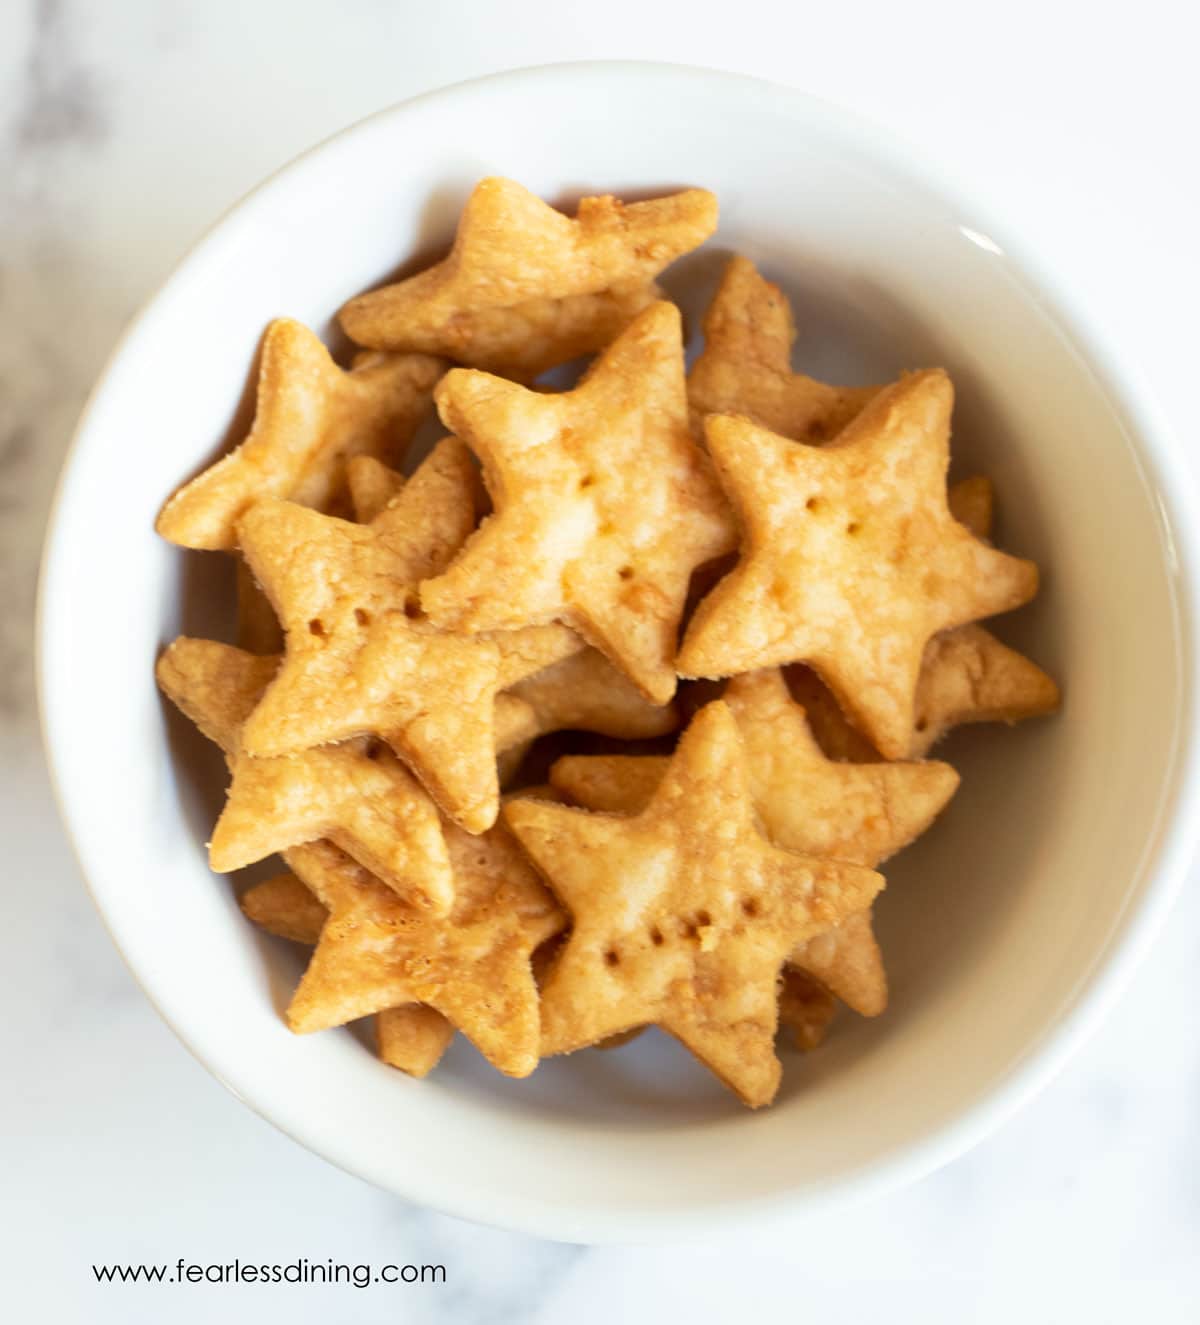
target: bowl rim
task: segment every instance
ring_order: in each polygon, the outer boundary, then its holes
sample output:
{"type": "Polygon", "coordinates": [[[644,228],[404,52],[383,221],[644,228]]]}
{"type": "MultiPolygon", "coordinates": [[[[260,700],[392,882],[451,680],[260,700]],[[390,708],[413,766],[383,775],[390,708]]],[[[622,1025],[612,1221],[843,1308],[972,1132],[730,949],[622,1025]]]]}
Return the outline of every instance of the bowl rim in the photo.
{"type": "Polygon", "coordinates": [[[228,223],[267,195],[278,181],[365,126],[465,96],[496,91],[551,96],[557,84],[624,79],[718,85],[726,92],[786,104],[813,120],[829,123],[911,188],[942,203],[955,215],[979,220],[978,235],[998,245],[1016,278],[1034,295],[1091,372],[1129,436],[1136,457],[1157,493],[1181,673],[1181,707],[1155,822],[1141,855],[1142,888],[1069,1006],[1029,1047],[1025,1054],[950,1123],[933,1125],[866,1168],[820,1187],[726,1200],[697,1209],[652,1212],[591,1207],[580,1201],[571,1210],[524,1201],[519,1194],[440,1189],[430,1180],[390,1189],[405,1199],[461,1218],[558,1240],[593,1243],[659,1241],[733,1230],[755,1219],[814,1214],[853,1201],[886,1194],[925,1176],[980,1143],[1047,1084],[1099,1025],[1128,983],[1181,890],[1200,838],[1200,754],[1196,689],[1200,504],[1176,434],[1136,361],[1099,326],[1077,289],[1051,271],[1013,235],[1001,209],[981,186],[966,187],[902,138],[858,113],[782,83],[718,69],[659,61],[587,60],[534,65],[462,80],[382,108],[319,141],[274,171],[219,215],[145,299],[119,337],[87,397],[64,456],[47,520],[38,584],[35,664],[39,720],[52,789],[68,842],[100,918],[140,989],[194,1057],[256,1113],[311,1151],[369,1183],[379,1181],[349,1146],[330,1141],[319,1126],[282,1125],[268,1092],[251,1091],[165,1013],[157,995],[128,958],[115,937],[93,876],[103,869],[86,861],[55,740],[57,701],[49,682],[50,660],[55,651],[50,593],[57,581],[63,500],[77,457],[87,443],[93,414],[114,368],[155,308],[219,240],[228,223]]]}

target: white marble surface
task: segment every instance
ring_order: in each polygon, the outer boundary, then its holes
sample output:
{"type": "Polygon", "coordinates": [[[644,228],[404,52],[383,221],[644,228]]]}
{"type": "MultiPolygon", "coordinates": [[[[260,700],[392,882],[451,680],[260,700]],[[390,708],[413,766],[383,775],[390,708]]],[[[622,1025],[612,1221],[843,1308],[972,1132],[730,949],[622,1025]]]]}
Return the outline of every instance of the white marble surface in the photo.
{"type": "Polygon", "coordinates": [[[1090,288],[1095,305],[1140,360],[1191,447],[1200,206],[1193,138],[1200,102],[1193,66],[1196,35],[1175,0],[1146,0],[1119,18],[1101,6],[1015,0],[991,12],[950,0],[822,6],[540,2],[187,4],[183,1],[6,0],[0,8],[0,394],[0,826],[7,849],[0,934],[0,1063],[0,1295],[6,1320],[191,1321],[213,1319],[453,1322],[652,1320],[685,1313],[694,1322],[735,1320],[748,1310],[834,1322],[1155,1320],[1159,1325],[1200,1319],[1200,892],[1193,888],[1110,1022],[1058,1081],[993,1140],[922,1184],[868,1208],[793,1230],[754,1231],[712,1247],[588,1250],[536,1243],[411,1209],[310,1157],[247,1111],[186,1054],[132,983],[87,898],[55,817],[38,748],[32,688],[31,618],[36,560],[49,495],[75,413],[122,324],[200,230],[266,172],[311,142],[391,100],[491,69],[557,59],[628,55],[721,65],[798,83],[891,124],[970,181],[994,192],[1047,258],[1090,288]],[[249,1259],[444,1262],[449,1283],[424,1288],[96,1287],[90,1267],[96,1261],[174,1260],[249,1259]]]}

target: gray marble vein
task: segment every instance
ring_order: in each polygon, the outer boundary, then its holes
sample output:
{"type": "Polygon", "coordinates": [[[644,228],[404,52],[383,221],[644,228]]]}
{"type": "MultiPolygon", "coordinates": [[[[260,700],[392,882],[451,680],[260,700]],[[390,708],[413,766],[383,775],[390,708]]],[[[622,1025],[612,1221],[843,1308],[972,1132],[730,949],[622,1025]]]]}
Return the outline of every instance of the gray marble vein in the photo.
{"type": "Polygon", "coordinates": [[[120,314],[102,294],[89,292],[81,210],[68,182],[82,155],[102,149],[109,129],[101,80],[76,51],[64,0],[40,0],[29,8],[26,48],[5,50],[5,79],[16,94],[0,130],[0,168],[7,182],[0,204],[0,325],[4,330],[4,351],[0,358],[0,597],[7,607],[0,619],[0,707],[23,740],[30,732],[33,706],[30,628],[40,538],[49,498],[69,433],[96,367],[102,344],[116,332],[120,314]]]}
{"type": "Polygon", "coordinates": [[[96,71],[82,62],[75,48],[66,0],[37,0],[34,9],[34,29],[24,66],[24,84],[20,100],[21,108],[14,127],[15,147],[24,154],[67,145],[84,145],[100,143],[107,131],[105,104],[96,71]]]}

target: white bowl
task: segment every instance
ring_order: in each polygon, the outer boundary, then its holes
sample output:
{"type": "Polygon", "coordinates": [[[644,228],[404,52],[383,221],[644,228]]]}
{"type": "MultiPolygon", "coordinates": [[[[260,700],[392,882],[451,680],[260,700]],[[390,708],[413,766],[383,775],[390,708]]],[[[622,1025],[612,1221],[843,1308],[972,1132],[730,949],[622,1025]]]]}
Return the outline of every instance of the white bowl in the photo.
{"type": "Polygon", "coordinates": [[[146,993],[193,1052],[248,1104],[314,1151],[393,1192],[457,1215],[553,1237],[594,1242],[679,1236],[766,1212],[807,1210],[912,1180],[978,1140],[1049,1077],[1099,1017],[1161,920],[1187,865],[1196,818],[1194,508],[1171,438],[1132,369],[1105,350],[1084,313],[1012,247],[1011,238],[882,135],[797,92],[715,72],[625,63],[551,67],[502,75],[441,91],[376,115],[306,154],[234,208],[182,264],[124,337],[86,409],[61,486],[42,573],[41,680],[46,740],[67,824],[100,910],[146,993]],[[300,954],[242,921],[229,882],[209,874],[202,849],[220,801],[221,761],[159,702],[151,671],[156,652],[181,629],[200,634],[223,557],[178,552],[156,538],[151,523],[164,496],[217,452],[240,411],[256,341],[269,318],[287,313],[324,330],[339,304],[415,253],[445,242],[470,184],[487,173],[506,173],[551,199],[591,190],[636,194],[701,183],[721,196],[719,236],[668,282],[694,314],[728,250],[747,253],[796,298],[803,363],[818,375],[870,382],[913,365],[946,364],[957,385],[956,470],[995,478],[1003,544],[1042,563],[1045,588],[1036,605],[997,628],[1063,679],[1067,703],[1057,719],[959,734],[947,751],[963,771],[963,789],[938,828],[894,865],[878,916],[893,986],[891,1011],[874,1022],[845,1016],[819,1054],[790,1059],[778,1104],[752,1116],[657,1032],[622,1050],[548,1062],[526,1083],[500,1079],[461,1040],[431,1079],[416,1083],[380,1065],[349,1030],[297,1039],[278,1016],[300,969],[300,954]]]}

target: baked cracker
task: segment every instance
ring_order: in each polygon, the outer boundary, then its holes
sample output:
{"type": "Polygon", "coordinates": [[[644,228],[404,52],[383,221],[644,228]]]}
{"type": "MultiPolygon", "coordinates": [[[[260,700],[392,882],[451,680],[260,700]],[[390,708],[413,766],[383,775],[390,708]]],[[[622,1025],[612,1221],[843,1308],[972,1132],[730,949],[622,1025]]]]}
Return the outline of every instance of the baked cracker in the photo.
{"type": "Polygon", "coordinates": [[[917,685],[925,646],[937,632],[1017,607],[1035,596],[1038,576],[1034,563],[998,552],[975,538],[948,513],[946,491],[952,387],[944,371],[912,374],[878,395],[833,442],[821,448],[799,445],[736,417],[712,416],[705,426],[719,476],[743,520],[743,555],[736,568],[698,605],[678,656],[681,675],[716,677],[799,660],[812,666],[834,693],[840,706],[886,758],[901,758],[910,751],[917,685]]]}
{"type": "Polygon", "coordinates": [[[736,546],[731,513],[687,425],[680,316],[675,306],[660,302],[642,314],[603,355],[576,389],[560,394],[538,393],[476,371],[453,370],[436,396],[443,422],[479,454],[495,509],[445,572],[421,585],[421,603],[435,625],[474,631],[510,629],[559,619],[571,625],[627,675],[653,704],[665,704],[675,692],[675,643],[693,569],[736,546]]]}
{"type": "MultiPolygon", "coordinates": [[[[1014,722],[1054,712],[1060,705],[1060,692],[1055,681],[1033,661],[1007,646],[980,625],[971,624],[940,633],[926,645],[917,686],[908,758],[922,758],[955,726],[983,722],[1014,722]]],[[[819,744],[831,758],[872,763],[879,753],[847,720],[832,693],[810,668],[797,665],[787,669],[788,682],[796,699],[804,706],[819,744]]],[[[948,504],[952,515],[982,541],[991,538],[995,499],[989,479],[974,476],[949,487],[948,504]]]]}
{"type": "Polygon", "coordinates": [[[368,524],[382,514],[399,494],[404,484],[404,475],[372,456],[357,456],[347,462],[346,477],[354,520],[361,524],[368,524]]]}
{"type": "Polygon", "coordinates": [[[385,746],[365,738],[312,748],[287,756],[254,758],[245,751],[242,738],[245,722],[275,673],[279,659],[256,656],[219,642],[179,637],[160,655],[155,672],[161,690],[225,752],[231,778],[225,805],[214,829],[209,849],[210,866],[220,874],[236,870],[288,847],[328,837],[398,892],[443,915],[452,901],[452,873],[436,807],[402,763],[385,746]]]}
{"type": "Polygon", "coordinates": [[[951,516],[961,524],[980,541],[992,542],[995,504],[994,486],[987,476],[977,475],[959,481],[949,486],[947,493],[947,505],[951,516]]]}
{"type": "Polygon", "coordinates": [[[563,626],[541,626],[501,634],[466,636],[440,631],[421,618],[415,582],[447,565],[473,526],[477,507],[477,476],[467,448],[455,438],[444,438],[375,522],[359,526],[277,499],[260,502],[241,519],[238,531],[246,558],[286,628],[286,653],[278,672],[242,732],[245,750],[259,756],[285,754],[362,734],[379,735],[406,761],[444,811],[470,831],[481,831],[494,822],[498,808],[494,706],[498,691],[583,647],[581,641],[563,626]]]}
{"type": "MultiPolygon", "coordinates": [[[[420,1004],[411,1003],[379,1012],[374,1020],[377,1051],[382,1061],[415,1077],[423,1078],[436,1066],[453,1037],[455,1030],[441,1014],[420,1004]]],[[[286,873],[265,880],[247,890],[240,899],[242,910],[251,920],[270,933],[313,947],[318,943],[322,926],[330,913],[296,874],[286,873]]]]}
{"type": "Polygon", "coordinates": [[[569,1052],[638,1026],[657,1024],[678,1038],[751,1108],[769,1103],[777,1090],[781,1068],[773,1048],[778,1015],[777,983],[784,960],[795,947],[868,906],[884,882],[879,875],[854,865],[788,852],[769,843],[757,827],[737,724],[728,706],[719,701],[701,710],[686,732],[648,807],[636,817],[616,817],[520,798],[505,803],[504,817],[572,916],[573,929],[542,990],[542,1054],[569,1052]]]}
{"type": "Polygon", "coordinates": [[[412,437],[429,408],[433,387],[447,366],[443,360],[423,354],[380,355],[347,372],[337,366],[318,337],[297,321],[279,318],[268,326],[262,344],[255,420],[249,434],[237,448],[179,489],[165,504],[156,522],[157,531],[170,541],[189,548],[233,550],[237,545],[236,523],[255,501],[274,495],[319,510],[346,509],[344,464],[351,455],[368,454],[399,464],[412,437]]]}
{"type": "Polygon", "coordinates": [[[700,189],[627,205],[610,196],[582,198],[575,218],[565,216],[510,179],[486,178],[476,185],[465,205],[451,252],[443,261],[407,279],[351,299],[338,314],[343,329],[356,343],[394,350],[420,350],[526,382],[549,367],[602,349],[660,294],[653,280],[669,263],[702,243],[716,228],[717,206],[714,195],[700,189]]]}
{"type": "MultiPolygon", "coordinates": [[[[959,776],[949,765],[937,762],[844,764],[827,759],[816,742],[802,709],[792,700],[780,671],[771,669],[734,677],[722,696],[735,718],[744,745],[751,796],[766,834],[775,845],[812,856],[839,859],[873,869],[926,831],[957,790],[959,776]]],[[[884,1011],[887,1001],[886,977],[868,909],[854,913],[826,934],[815,936],[789,955],[789,965],[801,968],[857,1012],[871,1017],[884,1011]]],[[[550,783],[587,810],[636,815],[646,807],[670,765],[668,758],[648,756],[567,756],[554,763],[550,783]]]]}
{"type": "Polygon", "coordinates": [[[514,684],[502,697],[522,700],[533,710],[537,736],[561,730],[587,731],[625,740],[643,740],[667,734],[679,728],[679,708],[672,702],[662,705],[653,704],[598,650],[588,647],[514,684]]]}
{"type": "Polygon", "coordinates": [[[730,260],[703,321],[704,347],[688,378],[688,399],[698,420],[710,414],[738,414],[781,436],[809,443],[821,443],[835,437],[881,389],[877,386],[859,387],[832,386],[791,370],[791,359],[796,330],[789,302],[778,287],[763,278],[750,260],[737,255],[730,260]]]}
{"type": "Polygon", "coordinates": [[[240,895],[239,904],[244,914],[255,924],[269,933],[309,947],[315,947],[328,914],[327,909],[294,873],[284,872],[254,884],[240,895]]]}
{"type": "Polygon", "coordinates": [[[438,920],[401,901],[395,894],[330,843],[316,843],[287,852],[287,863],[330,911],[314,955],[286,1013],[289,1027],[300,1034],[321,1030],[409,1002],[431,1008],[464,1033],[496,1068],[510,1076],[527,1076],[537,1065],[539,1032],[538,994],[531,967],[531,953],[564,926],[563,914],[507,831],[499,826],[478,837],[447,824],[446,834],[454,876],[455,905],[449,916],[438,920]]]}

